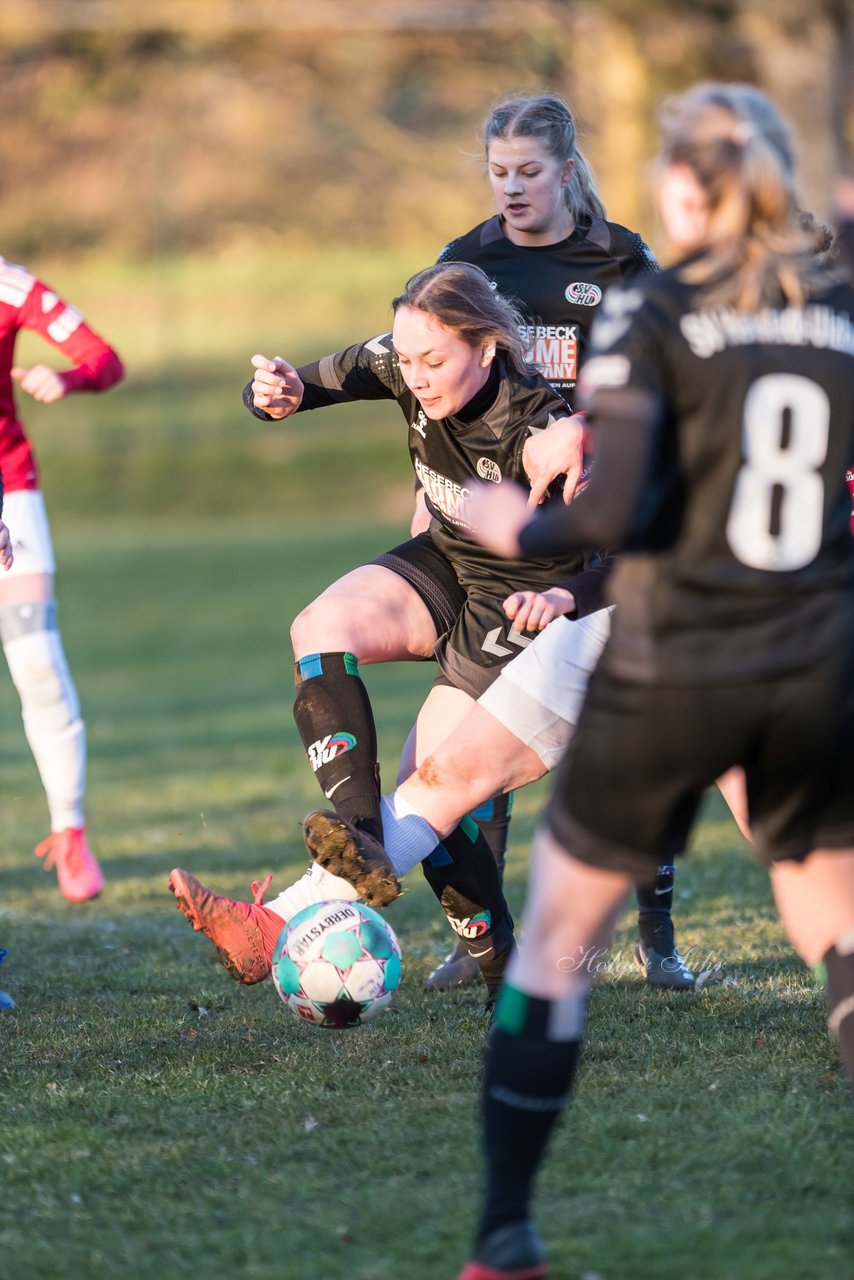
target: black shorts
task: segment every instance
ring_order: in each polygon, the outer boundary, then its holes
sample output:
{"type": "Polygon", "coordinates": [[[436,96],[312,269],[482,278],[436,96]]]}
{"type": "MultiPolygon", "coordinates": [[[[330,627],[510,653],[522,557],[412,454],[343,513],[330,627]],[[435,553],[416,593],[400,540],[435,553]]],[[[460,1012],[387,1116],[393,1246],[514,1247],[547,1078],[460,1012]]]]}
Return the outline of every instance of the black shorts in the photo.
{"type": "Polygon", "coordinates": [[[436,546],[429,533],[425,532],[376,558],[371,562],[392,570],[407,581],[423,600],[431,614],[438,638],[433,652],[442,674],[437,680],[461,689],[475,699],[489,687],[505,664],[532,641],[537,632],[521,633],[514,630],[502,607],[507,596],[527,585],[516,578],[489,577],[473,582],[469,575],[465,587],[459,578],[464,569],[455,567],[453,561],[436,546]]]}
{"type": "Polygon", "coordinates": [[[575,734],[555,776],[554,788],[545,816],[555,839],[581,861],[644,878],[685,849],[704,791],[733,764],[745,768],[755,856],[761,863],[804,858],[815,848],[854,848],[854,663],[848,653],[775,679],[738,684],[667,686],[624,682],[600,668],[593,673],[575,734]]]}

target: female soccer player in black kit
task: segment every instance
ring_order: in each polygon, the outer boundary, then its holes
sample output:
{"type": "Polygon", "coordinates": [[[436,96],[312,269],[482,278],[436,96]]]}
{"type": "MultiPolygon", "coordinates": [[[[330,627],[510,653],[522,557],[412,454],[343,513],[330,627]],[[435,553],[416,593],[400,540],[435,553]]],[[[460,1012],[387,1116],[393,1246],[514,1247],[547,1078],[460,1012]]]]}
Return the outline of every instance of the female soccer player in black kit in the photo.
{"type": "Polygon", "coordinates": [[[459,1280],[533,1280],[549,1271],[529,1210],[533,1181],[578,1067],[590,974],[560,960],[608,943],[629,884],[684,848],[703,792],[730,765],[744,768],[756,857],[767,864],[782,921],[797,952],[826,977],[830,1028],[854,1080],[854,553],[844,472],[854,453],[854,287],[819,264],[800,228],[794,203],[792,156],[786,128],[769,100],[748,86],[704,85],[671,104],[665,116],[660,198],[666,231],[682,261],[653,280],[606,299],[582,381],[596,443],[596,468],[588,489],[568,508],[532,521],[503,486],[492,508],[476,497],[471,516],[493,549],[534,555],[608,544],[623,547],[612,581],[615,621],[534,846],[523,939],[499,998],[483,1083],[487,1191],[474,1254],[459,1280]]]}
{"type": "MultiPolygon", "coordinates": [[[[578,371],[588,347],[590,329],[606,289],[655,274],[659,265],[639,234],[608,220],[589,165],[578,145],[576,120],[569,105],[555,93],[511,96],[493,108],[482,128],[486,167],[498,213],[444,247],[438,261],[466,261],[481,267],[504,296],[512,300],[522,312],[528,358],[572,406],[578,371]]],[[[652,984],[690,990],[695,980],[676,948],[672,917],[674,867],[664,864],[653,884],[638,886],[639,957],[652,984]]],[[[440,990],[469,985],[478,979],[478,970],[462,941],[428,977],[426,988],[440,990]]],[[[501,869],[506,851],[510,797],[500,795],[472,814],[489,841],[501,869]]],[[[602,606],[601,584],[594,573],[577,584],[574,618],[602,606]]],[[[551,476],[561,442],[556,431],[532,441],[531,454],[551,476]]],[[[565,421],[565,432],[579,431],[577,419],[565,421]]]]}
{"type": "MultiPolygon", "coordinates": [[[[541,591],[584,570],[583,555],[525,558],[508,564],[470,539],[464,505],[477,476],[497,485],[513,480],[528,485],[525,447],[532,434],[566,418],[567,404],[526,361],[517,315],[476,266],[447,262],[419,272],[393,302],[394,330],[295,370],[282,358],[254,357],[255,377],[244,392],[246,405],[258,418],[280,419],[305,410],[363,399],[397,401],[407,421],[410,454],[432,516],[430,529],[342,577],[299,614],[292,626],[297,689],[294,715],[311,767],[336,814],[320,811],[306,818],[304,832],[309,850],[338,830],[336,815],[354,824],[367,838],[382,838],[376,731],[359,665],[435,656],[441,671],[417,718],[415,763],[451,731],[520,645],[495,643],[511,629],[501,604],[522,587],[541,591]]],[[[495,864],[474,823],[467,823],[447,837],[426,875],[452,924],[478,916],[478,962],[489,989],[497,985],[512,942],[512,928],[495,864]]],[[[283,919],[257,899],[253,905],[216,897],[180,868],[173,870],[169,884],[188,920],[214,942],[227,969],[243,983],[263,981],[283,919]]],[[[366,900],[382,906],[398,891],[380,873],[366,900]]]]}

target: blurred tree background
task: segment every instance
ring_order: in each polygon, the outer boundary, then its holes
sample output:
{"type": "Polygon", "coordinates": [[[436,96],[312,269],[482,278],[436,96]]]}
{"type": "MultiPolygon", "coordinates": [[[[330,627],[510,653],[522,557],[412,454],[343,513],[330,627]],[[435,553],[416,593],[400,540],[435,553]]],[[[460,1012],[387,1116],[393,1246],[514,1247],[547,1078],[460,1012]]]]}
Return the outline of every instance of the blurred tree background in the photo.
{"type": "Polygon", "coordinates": [[[47,276],[126,356],[129,382],[102,401],[81,397],[49,412],[24,406],[46,463],[49,449],[64,461],[60,509],[207,512],[253,506],[302,512],[317,496],[296,481],[322,463],[331,490],[361,467],[366,484],[380,468],[391,494],[406,488],[406,458],[391,449],[394,418],[371,417],[345,447],[341,427],[319,415],[317,432],[254,431],[238,400],[254,349],[306,358],[383,328],[389,299],[410,272],[434,259],[444,243],[490,213],[477,128],[494,99],[510,91],[553,87],[571,100],[610,215],[660,245],[649,181],[658,99],[700,78],[752,81],[770,92],[793,121],[799,142],[805,206],[826,217],[833,175],[848,162],[854,128],[854,16],[846,0],[602,0],[311,0],[0,0],[0,253],[47,276]]]}

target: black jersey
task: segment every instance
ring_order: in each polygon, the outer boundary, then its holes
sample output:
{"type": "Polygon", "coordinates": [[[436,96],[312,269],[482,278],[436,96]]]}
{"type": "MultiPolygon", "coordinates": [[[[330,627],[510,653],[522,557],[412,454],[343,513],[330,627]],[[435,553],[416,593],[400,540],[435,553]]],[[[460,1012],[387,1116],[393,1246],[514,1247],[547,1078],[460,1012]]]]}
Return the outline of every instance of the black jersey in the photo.
{"type": "Polygon", "coordinates": [[[569,237],[555,245],[519,246],[506,237],[500,215],[496,215],[447,245],[440,255],[439,262],[462,261],[479,266],[503,295],[515,303],[528,322],[523,332],[528,346],[528,357],[571,405],[580,362],[586,353],[591,326],[606,288],[657,272],[658,263],[640,236],[617,224],[596,217],[580,223],[569,237]]]}
{"type": "MultiPolygon", "coordinates": [[[[306,390],[298,412],[358,400],[396,400],[409,426],[409,451],[416,475],[424,489],[428,508],[433,518],[430,534],[438,548],[464,570],[462,579],[488,578],[497,557],[470,539],[464,506],[475,477],[495,484],[507,479],[531,488],[523,466],[523,447],[532,433],[546,428],[554,420],[567,415],[564,401],[539,374],[522,375],[499,358],[494,362],[489,384],[461,415],[439,420],[429,419],[402,377],[389,332],[297,369],[306,390]]],[[[500,578],[517,574],[519,583],[539,590],[584,567],[581,555],[574,553],[500,563],[500,578]]],[[[267,420],[268,415],[252,406],[251,382],[244,391],[244,402],[254,415],[267,420]]]]}
{"type": "Polygon", "coordinates": [[[608,659],[610,670],[629,678],[707,681],[759,678],[802,667],[854,643],[854,552],[845,471],[854,451],[854,288],[830,282],[802,308],[782,306],[749,313],[704,306],[700,288],[686,284],[676,267],[641,289],[618,293],[605,304],[585,376],[594,418],[598,399],[606,415],[640,397],[659,406],[656,436],[643,507],[615,568],[610,588],[617,608],[608,659]]]}

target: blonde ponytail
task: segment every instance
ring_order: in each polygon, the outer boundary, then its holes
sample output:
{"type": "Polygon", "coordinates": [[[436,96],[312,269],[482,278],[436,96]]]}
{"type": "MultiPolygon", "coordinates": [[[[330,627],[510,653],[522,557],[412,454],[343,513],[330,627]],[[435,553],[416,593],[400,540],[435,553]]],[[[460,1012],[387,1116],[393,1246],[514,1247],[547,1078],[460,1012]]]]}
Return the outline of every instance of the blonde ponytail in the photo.
{"type": "Polygon", "coordinates": [[[710,305],[730,305],[739,310],[754,310],[764,305],[801,305],[810,287],[821,273],[813,240],[803,227],[795,199],[795,175],[792,149],[786,124],[769,99],[750,85],[701,84],[677,98],[666,99],[662,107],[663,163],[688,166],[702,187],[708,204],[708,228],[702,256],[683,269],[684,279],[705,285],[710,305]]]}

